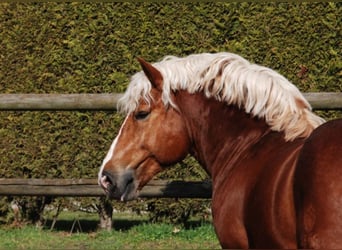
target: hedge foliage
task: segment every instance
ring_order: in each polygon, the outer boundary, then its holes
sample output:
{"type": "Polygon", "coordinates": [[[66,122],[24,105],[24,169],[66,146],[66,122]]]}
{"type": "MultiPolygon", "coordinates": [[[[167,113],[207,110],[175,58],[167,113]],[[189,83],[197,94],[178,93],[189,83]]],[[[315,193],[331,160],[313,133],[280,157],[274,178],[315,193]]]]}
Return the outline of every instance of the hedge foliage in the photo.
{"type": "MultiPolygon", "coordinates": [[[[111,3],[49,2],[51,3],[0,3],[0,93],[100,93],[124,91],[131,75],[140,69],[136,60],[137,55],[149,61],[156,61],[167,55],[184,56],[193,53],[227,51],[239,54],[251,61],[277,70],[304,91],[342,91],[341,32],[341,3],[224,3],[197,3],[164,2],[158,3],[133,2],[111,3]]],[[[1,111],[0,116],[0,177],[51,178],[75,178],[96,177],[98,169],[122,121],[122,115],[110,112],[9,112],[1,111]]],[[[207,177],[198,166],[193,167],[193,158],[188,160],[160,176],[165,178],[202,179],[207,177]]]]}

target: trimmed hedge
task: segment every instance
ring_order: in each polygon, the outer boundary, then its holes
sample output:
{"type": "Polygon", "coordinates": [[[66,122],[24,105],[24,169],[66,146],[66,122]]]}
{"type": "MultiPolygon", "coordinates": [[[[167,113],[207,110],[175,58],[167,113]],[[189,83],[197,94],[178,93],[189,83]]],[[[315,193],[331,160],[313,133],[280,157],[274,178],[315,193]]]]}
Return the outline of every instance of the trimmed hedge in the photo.
{"type": "MultiPolygon", "coordinates": [[[[146,3],[142,2],[136,3],[125,2],[121,3],[0,3],[0,93],[100,93],[124,91],[131,75],[140,69],[136,60],[138,55],[153,63],[167,55],[184,56],[193,53],[227,51],[239,54],[251,61],[277,70],[304,91],[342,91],[341,32],[341,3],[182,3],[178,2],[146,3]]],[[[0,112],[0,177],[73,178],[96,177],[99,166],[122,121],[120,114],[108,112],[0,112]]],[[[198,166],[192,167],[194,160],[190,158],[159,176],[163,178],[200,179],[206,178],[205,173],[198,166]]],[[[341,113],[330,113],[324,116],[339,117],[341,113]]],[[[0,208],[0,214],[6,214],[6,208],[0,208]]]]}

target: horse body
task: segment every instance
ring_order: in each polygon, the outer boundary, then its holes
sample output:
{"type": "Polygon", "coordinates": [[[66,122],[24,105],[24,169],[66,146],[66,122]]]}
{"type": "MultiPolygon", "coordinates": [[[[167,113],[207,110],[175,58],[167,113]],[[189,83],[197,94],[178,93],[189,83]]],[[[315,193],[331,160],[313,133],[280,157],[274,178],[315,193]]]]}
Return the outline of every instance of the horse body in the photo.
{"type": "Polygon", "coordinates": [[[144,73],[137,74],[133,79],[123,99],[124,109],[128,114],[122,127],[101,167],[99,174],[99,183],[110,197],[123,200],[130,200],[138,196],[138,192],[154,175],[168,166],[181,160],[189,153],[196,158],[212,178],[213,184],[212,206],[214,226],[219,240],[223,248],[336,248],[342,245],[342,168],[342,121],[329,122],[319,127],[324,121],[310,112],[309,105],[297,89],[283,78],[268,69],[249,64],[236,55],[229,54],[207,55],[183,59],[172,59],[154,66],[140,59],[144,73]],[[186,70],[190,75],[184,75],[186,70]]]}

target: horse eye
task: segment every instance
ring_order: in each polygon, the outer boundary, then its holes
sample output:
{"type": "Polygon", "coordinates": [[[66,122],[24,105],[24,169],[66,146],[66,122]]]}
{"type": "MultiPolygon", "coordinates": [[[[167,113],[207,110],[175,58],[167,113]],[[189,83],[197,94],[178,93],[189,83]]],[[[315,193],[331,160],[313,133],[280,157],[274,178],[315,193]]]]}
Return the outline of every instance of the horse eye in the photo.
{"type": "Polygon", "coordinates": [[[138,112],[137,112],[134,116],[136,120],[143,120],[147,118],[149,116],[150,112],[148,111],[140,111],[138,112]]]}

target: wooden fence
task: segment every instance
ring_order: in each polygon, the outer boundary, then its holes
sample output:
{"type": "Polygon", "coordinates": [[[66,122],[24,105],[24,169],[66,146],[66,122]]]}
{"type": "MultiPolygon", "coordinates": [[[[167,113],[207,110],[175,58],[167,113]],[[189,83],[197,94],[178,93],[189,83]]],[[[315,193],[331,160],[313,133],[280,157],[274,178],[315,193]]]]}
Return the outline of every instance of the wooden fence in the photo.
{"type": "MultiPolygon", "coordinates": [[[[117,102],[122,95],[117,93],[111,94],[0,94],[0,110],[25,110],[27,111],[42,110],[116,110],[117,102]]],[[[308,93],[302,93],[315,110],[331,110],[342,109],[342,93],[328,92],[317,92],[319,93],[310,92],[308,93]]]]}
{"type": "MultiPolygon", "coordinates": [[[[75,110],[116,110],[117,102],[122,94],[117,94],[112,94],[0,94],[0,111],[17,110],[35,111],[36,110],[75,110]]],[[[103,191],[99,188],[95,179],[66,180],[60,179],[3,179],[0,179],[0,195],[24,196],[104,196],[103,191]]],[[[191,198],[211,198],[211,183],[207,182],[162,181],[152,181],[144,187],[140,193],[140,197],[153,197],[157,198],[168,197],[191,198]]],[[[315,110],[342,110],[342,93],[324,92],[318,93],[304,93],[304,95],[315,110]]]]}
{"type": "MultiPolygon", "coordinates": [[[[63,197],[67,196],[74,197],[90,197],[105,196],[104,192],[99,186],[96,179],[16,179],[0,178],[0,195],[11,196],[42,196],[63,197]]],[[[211,182],[184,181],[152,180],[139,192],[139,197],[144,198],[211,198],[211,182]]]]}

